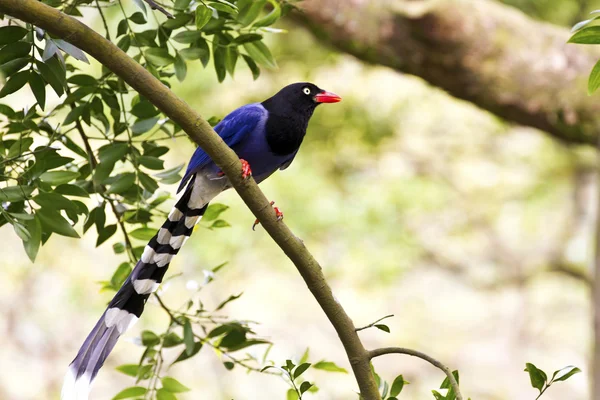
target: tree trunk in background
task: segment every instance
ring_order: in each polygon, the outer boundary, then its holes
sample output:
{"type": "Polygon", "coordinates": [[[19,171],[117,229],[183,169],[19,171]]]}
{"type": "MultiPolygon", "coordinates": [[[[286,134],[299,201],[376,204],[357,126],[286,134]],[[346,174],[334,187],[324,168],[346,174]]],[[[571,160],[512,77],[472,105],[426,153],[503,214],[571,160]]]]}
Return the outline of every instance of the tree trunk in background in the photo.
{"type": "MultiPolygon", "coordinates": [[[[400,72],[415,75],[461,99],[466,100],[510,122],[541,129],[566,142],[593,145],[600,143],[600,98],[587,96],[587,79],[592,68],[600,56],[600,47],[567,44],[570,34],[567,29],[533,20],[518,10],[489,0],[305,0],[297,4],[303,12],[295,14],[296,20],[303,24],[323,43],[331,45],[364,61],[390,67],[400,72]]],[[[600,400],[600,287],[596,278],[591,295],[594,345],[590,360],[591,399],[600,400]]],[[[600,277],[600,193],[599,189],[596,249],[594,268],[596,277],[600,277]]]]}
{"type": "Polygon", "coordinates": [[[516,9],[488,0],[305,0],[297,4],[303,12],[296,12],[294,17],[312,31],[321,42],[329,44],[366,62],[388,66],[400,72],[415,75],[461,99],[467,100],[511,122],[540,129],[567,142],[595,145],[600,127],[600,100],[596,97],[589,97],[586,90],[587,78],[594,64],[600,57],[600,47],[566,44],[571,34],[567,29],[532,20],[516,9]]]}

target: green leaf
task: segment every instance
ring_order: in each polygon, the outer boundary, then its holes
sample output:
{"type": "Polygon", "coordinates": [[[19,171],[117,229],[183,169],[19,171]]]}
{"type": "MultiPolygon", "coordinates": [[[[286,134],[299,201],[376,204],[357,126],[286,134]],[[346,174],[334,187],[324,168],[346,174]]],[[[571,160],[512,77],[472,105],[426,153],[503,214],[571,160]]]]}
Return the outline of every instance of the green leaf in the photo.
{"type": "Polygon", "coordinates": [[[71,110],[67,115],[63,123],[65,126],[75,122],[76,121],[81,117],[85,110],[88,104],[84,104],[76,107],[72,109],[71,110]]]}
{"type": "Polygon", "coordinates": [[[145,17],[144,16],[141,12],[135,12],[134,14],[129,17],[129,20],[137,24],[144,24],[147,22],[145,17]]]}
{"type": "Polygon", "coordinates": [[[287,392],[286,396],[286,400],[298,400],[299,398],[297,392],[293,389],[289,389],[287,392]]]}
{"type": "Polygon", "coordinates": [[[160,343],[160,339],[158,335],[157,335],[153,332],[148,330],[144,330],[141,334],[141,338],[143,346],[152,346],[156,345],[160,343]]]}
{"type": "Polygon", "coordinates": [[[124,242],[117,242],[113,244],[113,250],[115,254],[121,254],[125,252],[126,250],[126,246],[124,242]]]}
{"type": "Polygon", "coordinates": [[[112,400],[116,400],[127,399],[142,396],[146,394],[147,390],[145,387],[137,386],[133,387],[130,387],[120,392],[115,396],[114,396],[112,400]]]}
{"type": "Polygon", "coordinates": [[[263,27],[271,25],[279,19],[281,15],[281,7],[277,1],[272,1],[270,2],[273,7],[272,11],[269,14],[255,22],[253,25],[254,28],[263,27]]]}
{"type": "Polygon", "coordinates": [[[207,7],[203,5],[199,5],[196,9],[195,16],[195,21],[196,27],[199,31],[200,30],[208,23],[211,18],[212,14],[212,10],[211,10],[207,7]]]}
{"type": "Polygon", "coordinates": [[[529,375],[532,387],[536,388],[541,392],[546,384],[547,382],[547,377],[545,373],[541,370],[531,363],[526,363],[525,371],[529,373],[529,375]]]}
{"type": "Polygon", "coordinates": [[[248,2],[247,7],[242,7],[236,19],[243,25],[241,26],[246,26],[252,23],[258,16],[265,5],[267,0],[255,0],[248,2]]]}
{"type": "Polygon", "coordinates": [[[157,117],[153,117],[155,118],[144,119],[136,121],[131,127],[132,133],[135,135],[140,135],[148,131],[154,127],[158,121],[160,119],[157,117]]]}
{"type": "Polygon", "coordinates": [[[237,37],[233,40],[233,43],[239,45],[246,43],[262,40],[263,36],[259,34],[254,33],[250,33],[248,34],[242,34],[237,37]]]}
{"type": "Polygon", "coordinates": [[[259,68],[252,58],[244,54],[242,56],[252,73],[253,79],[256,80],[260,75],[260,70],[259,68]]]}
{"type": "Polygon", "coordinates": [[[52,87],[55,92],[59,97],[63,95],[64,91],[64,86],[60,77],[56,75],[54,71],[46,64],[41,62],[36,62],[36,65],[44,80],[52,87]]]}
{"type": "Polygon", "coordinates": [[[238,57],[239,54],[236,48],[232,47],[227,47],[225,51],[225,67],[228,73],[233,77],[234,75],[235,67],[238,57]]]}
{"type": "MultiPolygon", "coordinates": [[[[456,398],[456,394],[448,378],[446,377],[440,386],[441,389],[448,389],[448,391],[445,397],[443,398],[446,400],[455,400],[456,398]]],[[[460,381],[459,372],[456,370],[451,372],[457,383],[461,382],[460,381]]]]}
{"type": "Polygon", "coordinates": [[[588,82],[588,95],[592,95],[600,86],[600,61],[598,61],[594,66],[590,74],[588,82]]]}
{"type": "Polygon", "coordinates": [[[32,71],[29,77],[29,84],[31,89],[38,104],[43,111],[45,107],[46,95],[45,85],[46,84],[42,77],[36,72],[32,71]]]}
{"type": "Polygon", "coordinates": [[[144,119],[154,117],[160,113],[160,112],[153,104],[148,101],[140,101],[133,106],[131,110],[131,114],[141,119],[144,119]]]}
{"type": "Polygon", "coordinates": [[[125,364],[115,368],[116,370],[125,374],[132,377],[136,377],[138,373],[139,369],[139,365],[137,364],[125,364]]]}
{"type": "Polygon", "coordinates": [[[28,81],[29,77],[29,71],[21,71],[10,77],[0,91],[0,98],[4,97],[17,91],[23,87],[28,81]]]}
{"type": "Polygon", "coordinates": [[[404,381],[403,375],[398,375],[394,380],[392,384],[390,392],[390,396],[394,397],[398,396],[401,392],[405,384],[409,382],[404,381]]]}
{"type": "Polygon", "coordinates": [[[166,348],[173,347],[179,345],[183,343],[183,339],[173,332],[170,332],[166,335],[164,335],[163,342],[163,346],[166,348]]]}
{"type": "Polygon", "coordinates": [[[214,204],[209,205],[202,218],[202,220],[207,221],[212,221],[217,219],[220,215],[222,213],[227,210],[229,206],[222,204],[218,203],[214,203],[214,204]]]}
{"type": "Polygon", "coordinates": [[[125,173],[118,175],[116,180],[112,183],[106,193],[111,194],[120,194],[126,191],[132,187],[135,182],[135,174],[131,173],[125,173]]]}
{"type": "Polygon", "coordinates": [[[180,82],[184,81],[187,74],[187,66],[185,61],[183,57],[178,53],[176,55],[174,67],[175,67],[175,74],[177,78],[180,82]]]}
{"type": "Polygon", "coordinates": [[[23,38],[28,33],[27,29],[17,26],[5,26],[0,28],[0,46],[6,45],[10,43],[16,42],[23,38]]]}
{"type": "Polygon", "coordinates": [[[256,62],[268,68],[272,69],[276,69],[277,65],[271,53],[266,45],[261,41],[255,41],[257,42],[244,43],[244,48],[250,57],[256,62]]]}
{"type": "MultiPolygon", "coordinates": [[[[198,39],[202,38],[202,32],[198,31],[183,31],[174,36],[173,39],[174,40],[180,43],[187,44],[195,43],[198,39]]],[[[201,6],[197,7],[200,8],[204,8],[201,6]]]]}
{"type": "Polygon", "coordinates": [[[310,389],[313,385],[313,384],[307,381],[306,381],[301,384],[299,389],[301,394],[302,394],[310,389]]]}
{"type": "Polygon", "coordinates": [[[156,229],[148,228],[139,228],[129,233],[130,236],[137,239],[148,241],[154,237],[156,233],[156,229]]]}
{"type": "Polygon", "coordinates": [[[39,205],[48,209],[53,209],[60,210],[58,209],[71,210],[77,213],[78,209],[77,206],[70,200],[63,196],[57,193],[49,193],[41,192],[31,200],[35,201],[39,205]]]}
{"type": "Polygon", "coordinates": [[[194,336],[190,321],[186,318],[184,325],[184,342],[186,347],[185,351],[188,356],[192,355],[195,349],[194,336]]]}
{"type": "Polygon", "coordinates": [[[202,347],[202,342],[199,341],[194,343],[193,351],[189,354],[188,355],[187,348],[183,350],[181,354],[178,357],[173,363],[173,364],[177,362],[183,361],[191,357],[192,357],[199,352],[202,347]]]}
{"type": "Polygon", "coordinates": [[[163,48],[149,48],[144,51],[144,57],[152,64],[156,66],[166,66],[172,64],[175,60],[173,56],[170,55],[167,49],[163,48]]]}
{"type": "Polygon", "coordinates": [[[11,60],[28,56],[30,52],[31,48],[31,43],[20,41],[9,44],[5,46],[0,49],[0,65],[5,63],[11,60]]]}
{"type": "Polygon", "coordinates": [[[132,271],[131,264],[127,262],[122,262],[117,268],[110,279],[110,283],[113,289],[118,290],[122,285],[125,281],[131,272],[132,271]]]}
{"type": "Polygon", "coordinates": [[[172,29],[173,30],[184,26],[193,19],[192,15],[185,13],[186,14],[183,13],[175,15],[175,18],[166,20],[163,24],[163,27],[168,29],[172,29]]]}
{"type": "Polygon", "coordinates": [[[128,143],[111,143],[100,148],[98,152],[98,157],[101,163],[114,163],[120,160],[129,152],[130,148],[128,143]]]}
{"type": "Polygon", "coordinates": [[[35,189],[34,187],[30,186],[8,186],[10,187],[0,188],[0,202],[17,202],[25,199],[29,197],[35,189]]]}
{"type": "Polygon", "coordinates": [[[25,225],[30,234],[30,239],[24,242],[23,245],[26,253],[31,261],[34,262],[38,253],[41,242],[42,234],[42,226],[40,220],[38,216],[34,216],[34,219],[25,221],[25,225]]]}
{"type": "Polygon", "coordinates": [[[238,12],[237,7],[230,3],[229,4],[225,4],[225,2],[221,2],[219,3],[215,2],[211,2],[209,6],[219,11],[230,14],[237,14],[238,12]]]}
{"type": "Polygon", "coordinates": [[[347,370],[343,368],[338,366],[333,362],[325,361],[323,360],[313,365],[313,368],[331,372],[334,372],[347,373],[347,370]]]}
{"type": "Polygon", "coordinates": [[[390,330],[388,326],[384,324],[376,324],[375,327],[385,332],[390,333],[390,330]]]}
{"type": "Polygon", "coordinates": [[[308,363],[303,363],[299,365],[298,365],[295,370],[293,374],[293,378],[294,380],[301,376],[310,366],[312,364],[308,363]]]}
{"type": "Polygon", "coordinates": [[[179,55],[183,58],[187,60],[193,60],[198,59],[207,54],[207,50],[204,49],[204,48],[193,47],[189,48],[183,49],[179,51],[179,55]]]}
{"type": "Polygon", "coordinates": [[[49,171],[40,175],[40,180],[51,185],[51,186],[55,186],[67,183],[80,176],[80,172],[66,171],[49,171]]]}
{"type": "Polygon", "coordinates": [[[587,27],[577,32],[569,39],[568,43],[587,44],[600,44],[600,26],[590,26],[592,27],[587,27]]]}
{"type": "Polygon", "coordinates": [[[138,159],[139,163],[143,166],[149,169],[156,170],[162,170],[164,167],[164,161],[156,157],[144,156],[140,156],[138,159]]]}
{"type": "Polygon", "coordinates": [[[162,379],[162,384],[163,388],[170,392],[175,393],[180,393],[190,391],[190,389],[182,384],[180,382],[175,379],[171,377],[165,377],[163,378],[162,379]]]}
{"type": "Polygon", "coordinates": [[[154,193],[159,187],[156,181],[148,175],[142,172],[138,172],[138,178],[140,182],[145,189],[151,193],[154,193]]]}
{"type": "Polygon", "coordinates": [[[568,366],[554,372],[552,377],[552,381],[555,382],[561,381],[565,381],[572,376],[576,374],[581,372],[582,371],[578,368],[574,366],[568,366]],[[556,378],[554,377],[559,376],[556,378]]]}
{"type": "Polygon", "coordinates": [[[16,221],[14,222],[13,223],[13,228],[18,237],[24,242],[30,240],[31,236],[30,232],[27,229],[24,225],[17,221],[16,221]]]}
{"type": "Polygon", "coordinates": [[[181,164],[177,166],[166,170],[160,173],[154,174],[154,176],[162,180],[168,180],[177,177],[177,181],[179,178],[178,174],[183,168],[185,164],[181,164]]]}
{"type": "Polygon", "coordinates": [[[19,140],[18,140],[12,145],[10,147],[7,154],[7,158],[10,158],[18,156],[22,154],[29,149],[29,148],[33,143],[33,138],[29,137],[24,137],[19,140]]]}
{"type": "Polygon", "coordinates": [[[75,238],[79,238],[79,236],[68,221],[58,212],[54,210],[42,208],[37,211],[36,215],[38,215],[43,226],[46,230],[51,231],[60,235],[75,238]]]}
{"type": "Polygon", "coordinates": [[[70,77],[67,81],[78,86],[97,86],[98,82],[95,78],[89,75],[83,74],[78,74],[70,77]]]}
{"type": "Polygon", "coordinates": [[[156,391],[156,399],[159,400],[177,400],[176,396],[170,392],[163,388],[160,389],[156,391]]]}
{"type": "Polygon", "coordinates": [[[191,2],[191,0],[176,0],[174,6],[175,9],[181,11],[185,11],[191,2]]]}
{"type": "Polygon", "coordinates": [[[85,198],[89,197],[89,195],[87,191],[86,191],[82,188],[76,185],[68,184],[63,184],[55,188],[55,193],[59,193],[65,195],[79,197],[85,197],[85,198]]]}
{"type": "Polygon", "coordinates": [[[110,162],[100,162],[96,167],[94,171],[93,179],[94,183],[99,184],[103,183],[109,176],[112,171],[114,168],[115,164],[110,162]]]}
{"type": "Polygon", "coordinates": [[[223,228],[232,226],[226,221],[221,219],[219,219],[215,221],[209,228],[213,229],[214,228],[223,228]]]}
{"type": "Polygon", "coordinates": [[[100,246],[103,243],[115,234],[117,229],[117,225],[116,224],[112,224],[106,226],[101,229],[99,229],[98,237],[96,243],[96,247],[100,246]]]}
{"type": "Polygon", "coordinates": [[[19,71],[29,63],[29,58],[21,58],[15,59],[0,65],[0,74],[6,78],[7,78],[19,71]]]}

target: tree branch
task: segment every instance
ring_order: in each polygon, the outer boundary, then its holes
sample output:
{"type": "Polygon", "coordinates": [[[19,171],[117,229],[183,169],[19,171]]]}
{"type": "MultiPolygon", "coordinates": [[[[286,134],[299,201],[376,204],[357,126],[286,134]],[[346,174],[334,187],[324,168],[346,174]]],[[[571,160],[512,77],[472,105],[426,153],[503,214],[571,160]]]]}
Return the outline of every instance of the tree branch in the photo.
{"type": "Polygon", "coordinates": [[[600,56],[600,49],[593,46],[574,46],[566,43],[570,35],[567,29],[532,20],[516,9],[492,0],[332,0],[326,1],[306,0],[297,4],[302,13],[295,13],[296,19],[306,26],[321,41],[367,62],[387,66],[400,72],[415,75],[461,99],[466,100],[511,122],[541,129],[566,142],[595,145],[600,129],[600,102],[586,94],[587,77],[600,56]]]}
{"type": "Polygon", "coordinates": [[[175,17],[174,16],[163,8],[163,7],[156,3],[155,1],[151,0],[142,0],[144,1],[149,5],[151,9],[160,11],[162,13],[168,17],[166,18],[172,19],[175,17]]]}
{"type": "Polygon", "coordinates": [[[295,265],[308,287],[335,329],[345,349],[359,387],[361,395],[365,400],[375,400],[380,398],[375,380],[371,372],[369,356],[355,331],[353,323],[343,308],[336,300],[321,271],[321,267],[304,245],[289,229],[283,222],[278,221],[269,202],[253,179],[249,180],[242,179],[241,164],[237,156],[222,140],[205,120],[145,69],[113,44],[84,24],[69,16],[36,0],[0,0],[0,12],[7,14],[40,27],[82,49],[112,71],[156,106],[167,116],[180,126],[203,149],[228,177],[232,185],[269,234],[295,265]]]}
{"type": "Polygon", "coordinates": [[[404,354],[420,358],[428,362],[443,371],[446,375],[456,395],[456,400],[462,400],[463,398],[458,383],[455,378],[450,369],[439,361],[419,351],[398,347],[388,347],[386,348],[381,348],[369,351],[368,354],[370,359],[387,354],[404,354]]]}

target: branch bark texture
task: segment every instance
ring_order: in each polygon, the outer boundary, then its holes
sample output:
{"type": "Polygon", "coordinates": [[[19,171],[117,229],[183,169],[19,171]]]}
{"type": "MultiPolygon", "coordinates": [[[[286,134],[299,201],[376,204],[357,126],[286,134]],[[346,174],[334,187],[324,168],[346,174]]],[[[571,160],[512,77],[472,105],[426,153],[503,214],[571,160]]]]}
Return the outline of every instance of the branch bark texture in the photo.
{"type": "Polygon", "coordinates": [[[203,118],[140,65],[113,44],[79,21],[36,0],[0,0],[0,12],[7,14],[44,29],[78,47],[95,58],[150,101],[175,122],[205,151],[227,176],[235,189],[268,233],[295,265],[312,293],[334,327],[345,349],[363,398],[367,400],[380,399],[378,389],[370,368],[368,354],[355,331],[353,323],[342,307],[335,299],[330,288],[321,271],[321,267],[304,245],[290,230],[285,224],[277,220],[270,203],[253,180],[243,180],[241,176],[241,163],[233,151],[228,147],[203,118]]]}
{"type": "Polygon", "coordinates": [[[305,0],[299,3],[300,11],[295,17],[313,32],[319,40],[369,63],[384,65],[404,73],[415,75],[459,98],[466,100],[511,122],[540,129],[567,142],[595,145],[600,127],[600,102],[586,94],[587,77],[600,55],[599,48],[567,44],[570,35],[567,29],[532,20],[518,10],[491,0],[332,0],[325,2],[317,0],[305,0]]]}

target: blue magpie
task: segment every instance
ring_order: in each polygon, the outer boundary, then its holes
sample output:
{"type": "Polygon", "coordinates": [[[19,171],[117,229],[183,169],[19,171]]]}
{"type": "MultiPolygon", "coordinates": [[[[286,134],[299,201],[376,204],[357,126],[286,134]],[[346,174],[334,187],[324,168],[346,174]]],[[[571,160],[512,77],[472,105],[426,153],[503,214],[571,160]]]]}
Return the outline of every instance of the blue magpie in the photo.
{"type": "MultiPolygon", "coordinates": [[[[223,191],[232,187],[220,169],[201,148],[197,148],[192,157],[177,192],[181,194],[162,226],[146,246],[140,259],[84,342],[68,369],[61,396],[62,400],[87,400],[90,389],[90,385],[120,336],[139,319],[149,296],[158,288],[172,259],[192,233],[194,226],[205,212],[210,201],[223,191]]],[[[258,184],[278,170],[286,169],[293,161],[305,136],[309,120],[317,106],[322,103],[334,103],[342,100],[338,95],[321,89],[309,82],[289,84],[264,102],[245,105],[228,114],[214,129],[242,161],[242,175],[246,177],[253,176],[258,184]]],[[[278,217],[282,216],[279,210],[274,208],[278,217]]]]}

